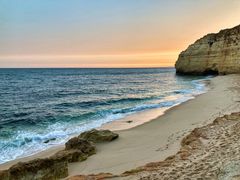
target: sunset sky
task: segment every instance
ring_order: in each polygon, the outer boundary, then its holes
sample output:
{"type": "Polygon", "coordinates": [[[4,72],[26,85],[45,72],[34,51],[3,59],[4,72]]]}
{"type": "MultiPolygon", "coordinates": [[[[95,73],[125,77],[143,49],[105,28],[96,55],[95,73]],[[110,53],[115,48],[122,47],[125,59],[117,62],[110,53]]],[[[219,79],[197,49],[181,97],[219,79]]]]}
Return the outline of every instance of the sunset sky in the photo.
{"type": "Polygon", "coordinates": [[[179,53],[196,40],[207,33],[214,32],[218,32],[220,29],[229,28],[240,24],[240,0],[164,0],[0,0],[0,67],[150,67],[173,66],[179,53]]]}

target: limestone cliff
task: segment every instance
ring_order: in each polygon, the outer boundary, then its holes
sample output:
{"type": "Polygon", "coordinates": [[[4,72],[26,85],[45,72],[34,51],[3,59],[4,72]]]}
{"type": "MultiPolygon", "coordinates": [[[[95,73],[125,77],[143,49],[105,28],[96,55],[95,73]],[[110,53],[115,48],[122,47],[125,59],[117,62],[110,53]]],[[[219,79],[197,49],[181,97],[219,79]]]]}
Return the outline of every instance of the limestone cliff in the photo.
{"type": "Polygon", "coordinates": [[[198,40],[193,44],[188,47],[185,51],[181,52],[175,65],[177,73],[184,74],[223,74],[240,73],[240,25],[233,28],[222,30],[218,33],[212,33],[205,36],[198,40]]]}

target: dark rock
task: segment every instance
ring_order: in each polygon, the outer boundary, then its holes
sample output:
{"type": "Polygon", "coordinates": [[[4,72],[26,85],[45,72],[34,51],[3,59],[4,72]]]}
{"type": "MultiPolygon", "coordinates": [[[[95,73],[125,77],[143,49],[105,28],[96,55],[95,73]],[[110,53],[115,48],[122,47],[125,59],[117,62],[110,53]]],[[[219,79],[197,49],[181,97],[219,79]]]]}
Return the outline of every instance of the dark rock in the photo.
{"type": "Polygon", "coordinates": [[[20,162],[14,165],[7,170],[0,172],[0,179],[3,180],[50,180],[54,180],[68,176],[68,172],[67,161],[62,158],[46,158],[44,159],[37,159],[27,162],[20,162]]]}
{"type": "MultiPolygon", "coordinates": [[[[56,153],[52,156],[48,158],[40,159],[36,159],[31,161],[25,162],[20,162],[14,165],[7,170],[0,171],[0,180],[54,180],[67,177],[68,175],[68,162],[77,162],[87,160],[88,156],[92,155],[96,153],[96,149],[93,143],[94,142],[112,141],[118,137],[118,134],[112,132],[107,130],[103,130],[99,131],[94,129],[90,131],[83,133],[78,137],[71,138],[68,142],[65,143],[65,149],[56,153]]],[[[47,143],[50,141],[55,140],[55,138],[47,140],[43,143],[47,143]]]]}
{"type": "Polygon", "coordinates": [[[8,170],[3,170],[5,171],[0,171],[0,180],[9,180],[9,175],[8,170]]]}
{"type": "Polygon", "coordinates": [[[66,158],[69,163],[74,162],[80,162],[86,160],[88,156],[93,155],[91,154],[86,154],[81,151],[81,150],[74,149],[72,150],[63,150],[58,152],[53,156],[61,158],[66,158]]]}
{"type": "Polygon", "coordinates": [[[79,135],[79,139],[80,138],[96,143],[112,141],[118,138],[119,136],[119,135],[109,130],[100,130],[92,129],[92,130],[84,132],[83,133],[79,135]]]}
{"type": "Polygon", "coordinates": [[[95,153],[96,151],[96,149],[94,145],[90,142],[84,139],[82,139],[78,137],[73,137],[75,138],[71,138],[68,142],[65,143],[65,150],[79,150],[83,153],[89,155],[91,155],[95,153]]]}
{"type": "Polygon", "coordinates": [[[57,139],[55,138],[52,138],[45,140],[44,143],[50,143],[48,142],[53,141],[57,139]]]}
{"type": "Polygon", "coordinates": [[[129,123],[132,123],[134,121],[129,121],[131,120],[125,122],[129,123]]]}

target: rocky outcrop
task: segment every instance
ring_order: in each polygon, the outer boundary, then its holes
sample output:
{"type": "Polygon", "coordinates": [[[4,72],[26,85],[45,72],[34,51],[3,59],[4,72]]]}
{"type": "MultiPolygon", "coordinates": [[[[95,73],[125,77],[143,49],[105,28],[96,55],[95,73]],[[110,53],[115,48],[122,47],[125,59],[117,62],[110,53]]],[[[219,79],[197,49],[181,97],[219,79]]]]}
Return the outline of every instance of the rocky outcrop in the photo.
{"type": "Polygon", "coordinates": [[[55,154],[56,157],[62,157],[66,158],[67,162],[69,163],[76,162],[80,162],[85,160],[89,157],[87,156],[91,156],[88,154],[86,154],[79,150],[74,149],[72,150],[64,150],[60,151],[55,154]]]}
{"type": "Polygon", "coordinates": [[[96,153],[96,146],[92,143],[97,142],[112,141],[118,137],[118,134],[112,132],[107,130],[95,130],[88,131],[79,135],[78,137],[74,137],[65,143],[65,149],[56,153],[48,158],[38,159],[26,162],[20,162],[14,165],[7,170],[0,171],[0,180],[56,180],[62,178],[68,177],[68,163],[74,162],[78,162],[86,160],[90,156],[96,153]]]}
{"type": "Polygon", "coordinates": [[[68,176],[68,170],[67,161],[63,158],[52,157],[50,158],[41,159],[37,159],[27,162],[20,162],[15,165],[14,165],[7,170],[3,171],[0,172],[0,179],[3,180],[50,180],[54,180],[62,178],[68,176]]]}
{"type": "Polygon", "coordinates": [[[233,28],[229,29],[222,30],[218,33],[209,34],[198,40],[193,44],[188,47],[185,51],[181,52],[175,65],[176,71],[179,74],[194,74],[198,75],[213,74],[225,74],[240,73],[240,25],[233,28]]]}
{"type": "Polygon", "coordinates": [[[82,139],[78,137],[73,137],[75,138],[71,138],[65,145],[65,149],[56,153],[54,156],[60,158],[66,158],[69,163],[74,162],[78,162],[86,160],[87,158],[88,157],[96,153],[96,149],[94,145],[90,142],[86,140],[82,139]]]}
{"type": "Polygon", "coordinates": [[[118,134],[115,133],[109,130],[99,130],[93,129],[89,131],[87,131],[82,133],[79,137],[80,138],[96,143],[104,142],[108,142],[114,140],[118,138],[118,134]]]}
{"type": "Polygon", "coordinates": [[[65,149],[56,153],[52,156],[48,158],[41,159],[37,159],[27,162],[20,162],[14,165],[7,170],[0,172],[0,179],[3,180],[54,180],[62,178],[68,176],[68,162],[77,162],[86,160],[89,155],[95,154],[96,150],[95,146],[90,142],[86,140],[78,138],[79,137],[74,137],[69,140],[65,145],[65,149]]]}
{"type": "Polygon", "coordinates": [[[72,150],[74,149],[82,151],[83,153],[90,154],[95,153],[95,149],[94,145],[90,142],[86,140],[82,139],[78,137],[73,137],[75,138],[71,138],[68,142],[65,143],[65,150],[72,150]]]}

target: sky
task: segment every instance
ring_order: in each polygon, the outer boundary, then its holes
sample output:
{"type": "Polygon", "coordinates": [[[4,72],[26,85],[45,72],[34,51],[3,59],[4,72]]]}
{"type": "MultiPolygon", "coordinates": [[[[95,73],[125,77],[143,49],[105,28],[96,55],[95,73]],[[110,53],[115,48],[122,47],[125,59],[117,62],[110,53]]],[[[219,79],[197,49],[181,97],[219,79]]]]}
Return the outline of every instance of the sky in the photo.
{"type": "Polygon", "coordinates": [[[184,50],[192,43],[204,35],[211,32],[217,32],[222,29],[233,27],[240,24],[240,0],[234,0],[151,0],[44,0],[0,0],[0,67],[78,67],[164,67],[173,66],[180,52],[184,50]]]}

